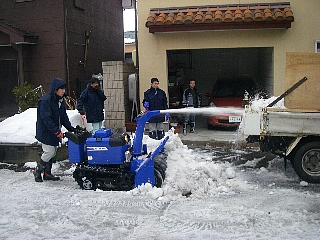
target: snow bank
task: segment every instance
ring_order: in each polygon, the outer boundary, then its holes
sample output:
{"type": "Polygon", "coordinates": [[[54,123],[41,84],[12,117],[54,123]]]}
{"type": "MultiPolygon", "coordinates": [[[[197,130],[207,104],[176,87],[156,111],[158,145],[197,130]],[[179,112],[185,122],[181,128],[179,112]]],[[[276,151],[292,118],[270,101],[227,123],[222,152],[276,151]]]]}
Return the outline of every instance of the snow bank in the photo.
{"type": "MultiPolygon", "coordinates": [[[[4,144],[8,143],[9,144],[37,144],[38,142],[35,137],[36,132],[37,110],[36,108],[30,108],[25,111],[19,114],[15,114],[15,115],[6,119],[0,123],[0,143],[4,144]]],[[[68,116],[72,125],[72,126],[81,125],[81,118],[77,110],[67,110],[68,116]]],[[[92,130],[92,124],[85,122],[85,126],[89,131],[92,130]]],[[[62,130],[64,132],[68,131],[63,127],[62,130]]]]}
{"type": "MultiPolygon", "coordinates": [[[[174,129],[171,129],[165,134],[171,136],[165,146],[165,153],[168,155],[167,160],[167,167],[165,180],[161,190],[154,188],[149,184],[144,185],[129,192],[133,195],[146,195],[153,199],[158,199],[164,201],[169,201],[187,197],[196,198],[209,194],[214,194],[225,193],[231,191],[228,186],[228,180],[235,177],[235,172],[230,163],[217,163],[213,161],[210,153],[206,154],[204,153],[200,155],[198,152],[188,148],[187,146],[183,144],[178,134],[174,134],[174,129]]],[[[148,146],[148,151],[152,151],[161,141],[152,139],[145,135],[143,140],[148,146]]]]}

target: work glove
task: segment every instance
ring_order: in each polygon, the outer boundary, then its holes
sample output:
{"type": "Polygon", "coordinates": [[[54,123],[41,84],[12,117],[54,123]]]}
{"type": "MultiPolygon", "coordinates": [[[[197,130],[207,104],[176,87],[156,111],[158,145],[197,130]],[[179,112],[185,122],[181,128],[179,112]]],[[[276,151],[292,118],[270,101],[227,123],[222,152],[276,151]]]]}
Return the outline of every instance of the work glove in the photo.
{"type": "Polygon", "coordinates": [[[84,110],[79,110],[77,111],[81,114],[79,115],[85,115],[86,114],[84,110]]]}
{"type": "Polygon", "coordinates": [[[76,128],[72,127],[67,130],[70,132],[75,132],[76,130],[76,128]]]}
{"type": "Polygon", "coordinates": [[[165,118],[166,122],[168,119],[169,121],[170,115],[169,113],[165,113],[165,118]]]}
{"type": "Polygon", "coordinates": [[[149,108],[149,102],[144,102],[144,106],[143,104],[144,108],[149,108]]]}
{"type": "Polygon", "coordinates": [[[59,132],[61,133],[56,133],[57,138],[63,138],[64,136],[63,132],[59,132]]]}
{"type": "Polygon", "coordinates": [[[80,133],[87,130],[85,129],[87,128],[83,128],[78,125],[77,125],[74,132],[76,133],[80,133]]]}

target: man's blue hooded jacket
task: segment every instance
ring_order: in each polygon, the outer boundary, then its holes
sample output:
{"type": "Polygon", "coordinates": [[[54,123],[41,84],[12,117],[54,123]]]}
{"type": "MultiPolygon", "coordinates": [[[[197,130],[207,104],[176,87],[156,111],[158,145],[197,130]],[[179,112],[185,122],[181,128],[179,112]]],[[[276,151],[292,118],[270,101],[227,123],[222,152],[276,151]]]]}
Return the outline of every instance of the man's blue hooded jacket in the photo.
{"type": "Polygon", "coordinates": [[[42,143],[53,146],[59,146],[59,139],[56,134],[61,132],[61,126],[63,125],[68,131],[73,131],[73,127],[72,127],[67,114],[65,104],[62,98],[56,95],[55,92],[61,87],[67,85],[61,78],[56,78],[51,81],[50,87],[50,92],[48,92],[43,96],[42,96],[38,102],[37,112],[36,135],[36,139],[42,143]]]}

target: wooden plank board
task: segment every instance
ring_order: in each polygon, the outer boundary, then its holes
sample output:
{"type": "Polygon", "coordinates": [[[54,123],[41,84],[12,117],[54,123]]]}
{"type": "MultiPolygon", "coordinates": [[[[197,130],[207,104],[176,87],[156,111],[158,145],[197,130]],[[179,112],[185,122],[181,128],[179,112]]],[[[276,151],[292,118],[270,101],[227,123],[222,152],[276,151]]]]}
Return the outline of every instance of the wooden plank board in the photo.
{"type": "Polygon", "coordinates": [[[284,105],[289,109],[300,109],[316,111],[314,110],[320,110],[320,54],[318,53],[287,52],[286,57],[286,71],[285,88],[288,89],[301,79],[306,76],[308,80],[284,98],[284,105]]]}

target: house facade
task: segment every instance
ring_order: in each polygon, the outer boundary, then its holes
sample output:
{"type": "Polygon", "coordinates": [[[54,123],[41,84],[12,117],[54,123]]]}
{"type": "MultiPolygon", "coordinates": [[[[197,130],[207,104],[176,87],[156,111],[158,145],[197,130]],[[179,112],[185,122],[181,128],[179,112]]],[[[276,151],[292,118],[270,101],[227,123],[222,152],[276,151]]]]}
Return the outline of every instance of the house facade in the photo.
{"type": "Polygon", "coordinates": [[[78,97],[80,93],[85,87],[92,74],[102,73],[102,61],[123,61],[124,57],[123,16],[122,2],[117,0],[99,1],[73,0],[49,0],[45,1],[31,0],[0,0],[0,80],[1,84],[0,101],[0,117],[5,117],[16,113],[18,109],[12,92],[13,88],[27,82],[35,86],[43,85],[45,91],[49,91],[49,85],[52,79],[57,77],[61,78],[67,82],[67,93],[73,97],[78,97]]]}
{"type": "MultiPolygon", "coordinates": [[[[320,39],[318,4],[318,0],[292,0],[288,2],[280,2],[272,0],[261,2],[246,0],[237,1],[231,0],[199,0],[195,1],[187,0],[180,0],[172,1],[166,0],[160,1],[138,0],[139,71],[140,97],[150,86],[150,78],[157,77],[160,81],[160,87],[167,92],[170,100],[170,107],[174,107],[181,99],[181,91],[187,86],[190,79],[195,79],[197,87],[203,96],[203,106],[209,104],[203,95],[210,91],[215,81],[220,78],[252,78],[260,87],[271,95],[278,96],[285,91],[285,82],[286,52],[315,52],[316,41],[320,39]]],[[[305,76],[297,76],[298,81],[305,76]]]]}

